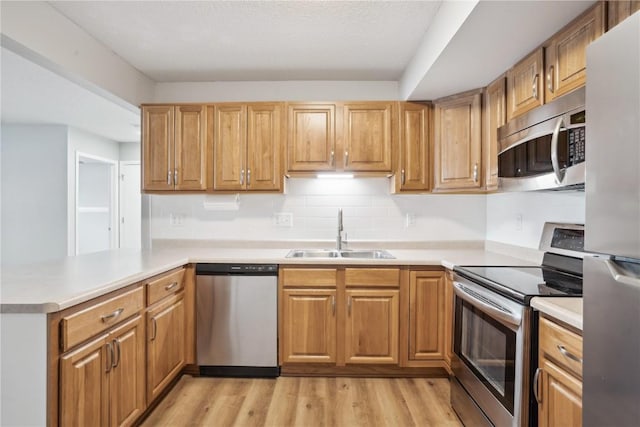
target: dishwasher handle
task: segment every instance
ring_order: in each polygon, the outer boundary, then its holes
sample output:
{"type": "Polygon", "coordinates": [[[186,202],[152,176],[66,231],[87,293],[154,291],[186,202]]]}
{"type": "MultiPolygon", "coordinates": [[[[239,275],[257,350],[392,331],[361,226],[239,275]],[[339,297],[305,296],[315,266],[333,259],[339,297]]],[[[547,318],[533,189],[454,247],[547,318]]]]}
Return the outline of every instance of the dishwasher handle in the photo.
{"type": "Polygon", "coordinates": [[[196,264],[196,274],[201,276],[205,275],[222,276],[220,275],[261,276],[278,276],[278,264],[225,264],[203,263],[196,264]]]}

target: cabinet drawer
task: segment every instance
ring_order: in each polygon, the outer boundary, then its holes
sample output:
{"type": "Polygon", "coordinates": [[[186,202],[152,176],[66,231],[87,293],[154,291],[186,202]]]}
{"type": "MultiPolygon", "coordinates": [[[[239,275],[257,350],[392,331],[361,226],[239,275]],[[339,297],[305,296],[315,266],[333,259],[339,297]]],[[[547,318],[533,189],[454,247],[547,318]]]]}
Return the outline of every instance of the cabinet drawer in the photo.
{"type": "Polygon", "coordinates": [[[345,268],[345,283],[347,287],[399,287],[400,275],[399,269],[395,268],[390,269],[382,268],[371,269],[365,268],[345,268]]]}
{"type": "Polygon", "coordinates": [[[72,314],[61,319],[61,330],[62,350],[65,351],[77,344],[105,330],[140,311],[144,307],[143,288],[139,287],[73,314],[72,314]]]}
{"type": "Polygon", "coordinates": [[[335,287],[337,282],[337,269],[315,268],[284,268],[280,270],[280,276],[282,285],[286,287],[335,287]]]}
{"type": "Polygon", "coordinates": [[[540,351],[544,353],[547,357],[556,361],[560,365],[576,375],[582,379],[583,340],[581,336],[541,316],[539,329],[540,343],[540,351]]]}
{"type": "Polygon", "coordinates": [[[184,284],[183,279],[185,271],[184,267],[174,271],[154,278],[147,283],[147,304],[151,305],[169,295],[174,294],[183,288],[184,284]]]}

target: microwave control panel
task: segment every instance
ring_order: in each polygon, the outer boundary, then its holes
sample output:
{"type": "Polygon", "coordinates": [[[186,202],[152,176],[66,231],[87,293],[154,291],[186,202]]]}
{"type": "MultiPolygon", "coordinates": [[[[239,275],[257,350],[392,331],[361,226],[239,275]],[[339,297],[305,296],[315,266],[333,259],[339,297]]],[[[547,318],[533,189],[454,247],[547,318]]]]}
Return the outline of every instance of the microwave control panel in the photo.
{"type": "Polygon", "coordinates": [[[585,161],[585,127],[583,126],[568,129],[568,147],[569,151],[568,156],[569,157],[568,162],[570,166],[580,163],[585,161]]]}

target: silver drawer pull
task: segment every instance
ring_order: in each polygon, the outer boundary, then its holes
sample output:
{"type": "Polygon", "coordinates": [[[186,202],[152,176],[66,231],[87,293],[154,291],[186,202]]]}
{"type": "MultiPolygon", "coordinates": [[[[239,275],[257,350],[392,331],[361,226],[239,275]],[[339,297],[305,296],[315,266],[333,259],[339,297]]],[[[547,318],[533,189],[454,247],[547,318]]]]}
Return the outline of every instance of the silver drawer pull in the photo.
{"type": "Polygon", "coordinates": [[[101,316],[102,321],[106,323],[118,317],[123,313],[124,309],[125,308],[120,308],[109,314],[101,316]]]}
{"type": "Polygon", "coordinates": [[[178,282],[173,282],[165,287],[165,290],[168,291],[172,290],[173,289],[178,286],[178,282]]]}
{"type": "Polygon", "coordinates": [[[557,347],[561,354],[567,358],[581,364],[583,363],[583,359],[578,357],[566,349],[565,346],[561,345],[557,345],[557,347]]]}

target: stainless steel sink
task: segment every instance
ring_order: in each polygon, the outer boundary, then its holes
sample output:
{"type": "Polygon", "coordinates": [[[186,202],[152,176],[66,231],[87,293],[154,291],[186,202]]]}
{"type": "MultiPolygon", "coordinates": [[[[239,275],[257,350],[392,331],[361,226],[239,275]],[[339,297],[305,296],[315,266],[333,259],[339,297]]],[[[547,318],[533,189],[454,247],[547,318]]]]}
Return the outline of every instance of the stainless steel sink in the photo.
{"type": "Polygon", "coordinates": [[[388,252],[384,250],[342,250],[341,253],[341,257],[348,258],[371,259],[395,259],[395,257],[388,252]]]}
{"type": "Polygon", "coordinates": [[[300,250],[291,250],[286,256],[286,258],[336,258],[340,257],[340,253],[336,250],[316,249],[304,249],[300,250]]]}
{"type": "Polygon", "coordinates": [[[340,258],[363,259],[395,259],[395,257],[385,250],[340,250],[342,251],[323,249],[296,249],[290,251],[286,256],[286,258],[340,258]]]}

